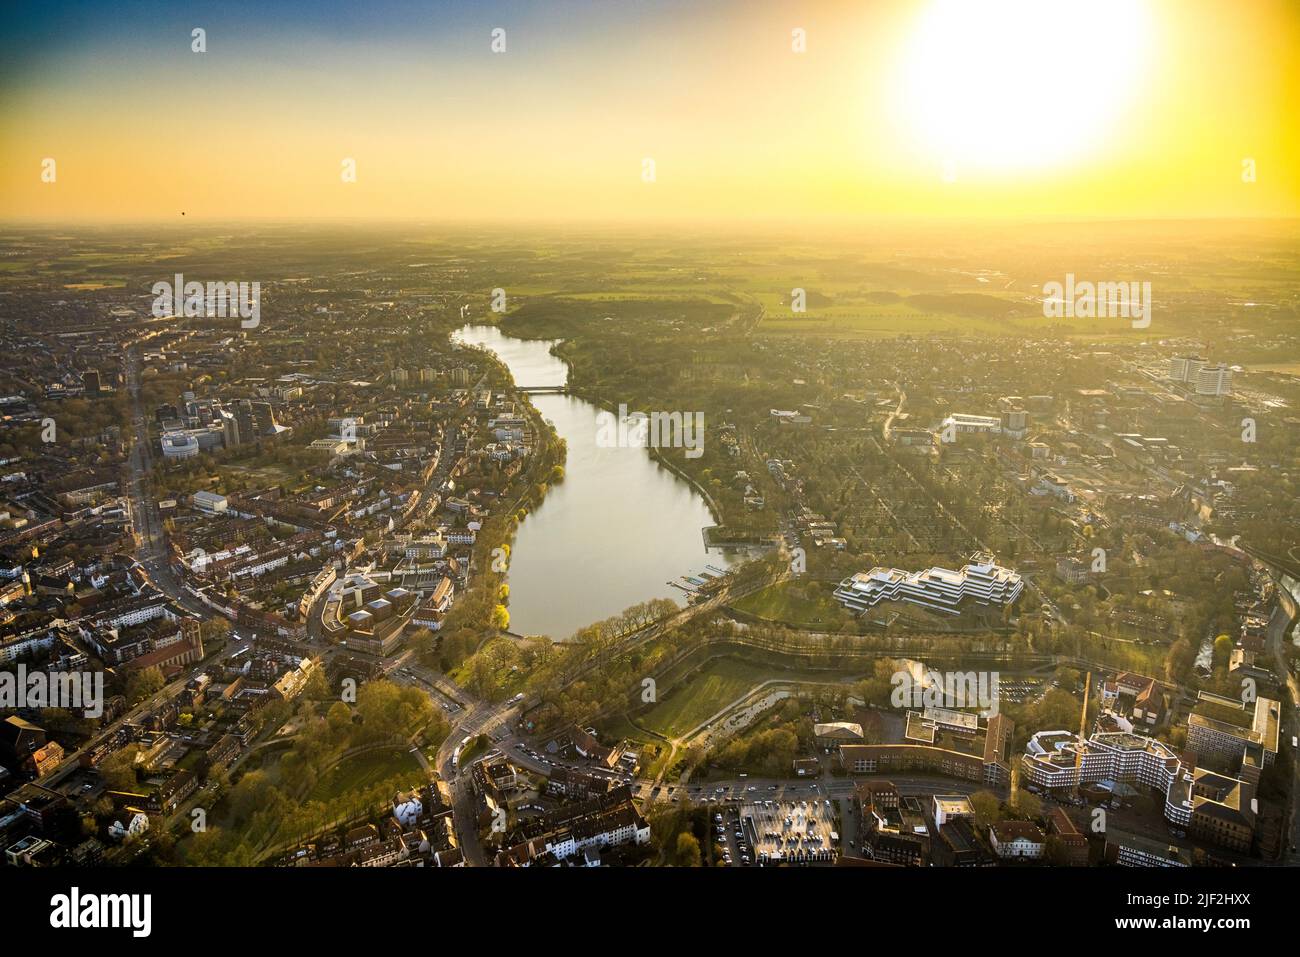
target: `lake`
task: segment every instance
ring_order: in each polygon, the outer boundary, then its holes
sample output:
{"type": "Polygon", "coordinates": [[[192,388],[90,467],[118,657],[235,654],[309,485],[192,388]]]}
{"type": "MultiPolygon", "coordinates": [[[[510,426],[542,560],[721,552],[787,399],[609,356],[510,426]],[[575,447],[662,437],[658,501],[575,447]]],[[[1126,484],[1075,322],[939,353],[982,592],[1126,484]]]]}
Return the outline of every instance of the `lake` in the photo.
{"type": "MultiPolygon", "coordinates": [[[[715,523],[706,503],[691,485],[655,463],[643,447],[609,448],[596,445],[599,408],[586,400],[563,394],[532,395],[534,406],[568,444],[564,481],[550,488],[541,506],[528,515],[517,531],[509,568],[511,631],[521,634],[545,634],[562,641],[581,627],[617,613],[630,605],[654,598],[670,598],[683,605],[686,593],[666,583],[683,575],[697,575],[708,563],[725,569],[732,561],[718,550],[706,551],[701,529],[715,523]]],[[[491,349],[509,368],[517,386],[561,386],[567,383],[568,365],[549,353],[554,341],[520,339],[502,334],[496,326],[466,325],[454,335],[458,341],[491,349]]]]}

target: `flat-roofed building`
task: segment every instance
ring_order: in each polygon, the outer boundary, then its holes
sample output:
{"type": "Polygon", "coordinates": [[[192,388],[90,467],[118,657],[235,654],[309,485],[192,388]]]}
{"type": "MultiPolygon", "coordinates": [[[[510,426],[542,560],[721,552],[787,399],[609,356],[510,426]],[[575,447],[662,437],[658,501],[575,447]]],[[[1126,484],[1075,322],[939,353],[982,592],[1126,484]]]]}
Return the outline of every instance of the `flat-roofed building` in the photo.
{"type": "Polygon", "coordinates": [[[1256,790],[1260,771],[1257,755],[1248,752],[1240,774],[1233,776],[1187,765],[1166,745],[1151,738],[1125,732],[1099,733],[1085,740],[1064,731],[1043,731],[1032,736],[1022,759],[1022,778],[1029,783],[1046,788],[1073,788],[1092,783],[1106,781],[1149,787],[1164,796],[1164,818],[1180,827],[1187,827],[1205,839],[1235,850],[1249,851],[1257,816],[1256,790]]]}
{"type": "Polygon", "coordinates": [[[941,743],[855,744],[841,744],[838,752],[841,765],[849,774],[903,773],[907,772],[936,773],[993,787],[1004,787],[1009,783],[1011,769],[1007,752],[1015,724],[1003,714],[991,716],[986,729],[973,735],[944,735],[941,743]]]}
{"type": "Polygon", "coordinates": [[[952,413],[942,421],[945,429],[951,428],[960,433],[976,433],[997,434],[1002,431],[1002,420],[996,416],[987,416],[958,413],[952,413]]]}
{"type": "Polygon", "coordinates": [[[940,827],[952,820],[973,818],[974,812],[969,797],[965,795],[945,795],[935,794],[933,798],[933,815],[935,823],[940,827]]]}
{"type": "Polygon", "coordinates": [[[1262,696],[1250,703],[1201,691],[1196,705],[1188,718],[1187,747],[1203,758],[1215,758],[1232,763],[1240,760],[1249,747],[1256,746],[1262,751],[1262,766],[1270,766],[1278,751],[1280,731],[1280,702],[1262,696]]]}
{"type": "Polygon", "coordinates": [[[1207,364],[1207,360],[1203,357],[1189,355],[1185,356],[1177,356],[1170,359],[1168,374],[1171,380],[1184,382],[1190,381],[1194,383],[1199,373],[1207,364]]]}
{"type": "Polygon", "coordinates": [[[1215,366],[1206,366],[1197,371],[1195,382],[1196,391],[1198,395],[1218,396],[1231,394],[1233,372],[1223,362],[1215,366]]]}
{"type": "Polygon", "coordinates": [[[209,514],[220,514],[227,512],[228,502],[226,496],[204,490],[193,492],[191,499],[192,507],[209,514]]]}
{"type": "Polygon", "coordinates": [[[966,564],[959,572],[938,567],[910,573],[896,568],[876,567],[867,572],[860,572],[841,581],[833,596],[850,611],[861,614],[885,601],[903,601],[943,615],[958,616],[966,603],[987,606],[1004,606],[1014,603],[1024,587],[1020,574],[988,561],[966,564]]]}
{"type": "Polygon", "coordinates": [[[1070,556],[1066,556],[1058,559],[1056,567],[1056,574],[1059,579],[1067,584],[1081,584],[1087,582],[1090,577],[1090,566],[1077,558],[1070,556]]]}
{"type": "Polygon", "coordinates": [[[368,611],[374,618],[376,622],[384,622],[394,617],[395,609],[392,603],[382,598],[378,598],[366,603],[364,610],[368,611]]]}
{"type": "Polygon", "coordinates": [[[892,428],[889,437],[895,446],[906,449],[916,453],[928,453],[934,448],[936,440],[935,434],[929,430],[912,428],[892,428]]]}

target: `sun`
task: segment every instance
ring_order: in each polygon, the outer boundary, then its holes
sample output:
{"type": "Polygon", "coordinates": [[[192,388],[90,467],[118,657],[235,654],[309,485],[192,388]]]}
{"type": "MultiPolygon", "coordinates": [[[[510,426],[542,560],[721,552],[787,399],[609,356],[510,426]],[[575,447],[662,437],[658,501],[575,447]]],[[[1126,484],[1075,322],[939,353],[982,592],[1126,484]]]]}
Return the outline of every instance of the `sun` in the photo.
{"type": "Polygon", "coordinates": [[[933,0],[919,15],[898,66],[898,107],[920,153],[950,175],[955,171],[1019,172],[1066,164],[1094,155],[1123,133],[1124,112],[1141,97],[1151,53],[1150,13],[1144,0],[933,0]]]}

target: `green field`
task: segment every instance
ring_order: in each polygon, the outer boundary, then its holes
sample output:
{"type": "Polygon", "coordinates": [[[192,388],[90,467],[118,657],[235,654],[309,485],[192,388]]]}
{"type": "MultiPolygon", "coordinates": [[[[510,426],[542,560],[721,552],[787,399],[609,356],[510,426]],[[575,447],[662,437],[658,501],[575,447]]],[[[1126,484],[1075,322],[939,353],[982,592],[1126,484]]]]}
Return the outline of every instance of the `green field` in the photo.
{"type": "Polygon", "coordinates": [[[748,662],[736,657],[727,656],[712,659],[678,683],[669,686],[665,683],[660,685],[660,701],[645,711],[635,715],[636,724],[669,738],[678,738],[690,731],[723,708],[765,682],[775,680],[814,685],[835,683],[839,675],[831,671],[795,670],[748,662]]]}
{"type": "Polygon", "coordinates": [[[637,716],[637,722],[646,728],[669,737],[679,737],[696,726],[726,705],[766,680],[782,675],[770,668],[746,663],[738,659],[728,657],[711,660],[685,680],[684,684],[669,688],[661,688],[661,700],[647,711],[637,716]]]}
{"type": "Polygon", "coordinates": [[[725,707],[766,681],[775,680],[812,684],[833,683],[837,677],[833,672],[792,670],[744,661],[739,658],[727,656],[712,659],[677,684],[660,686],[660,701],[646,711],[635,715],[636,724],[669,738],[680,737],[725,707]]]}
{"type": "Polygon", "coordinates": [[[815,629],[824,628],[835,628],[852,621],[852,617],[832,598],[833,584],[828,582],[785,581],[779,582],[737,600],[734,604],[737,611],[774,621],[783,622],[798,627],[815,629]]]}
{"type": "Polygon", "coordinates": [[[663,744],[660,740],[634,724],[624,715],[618,715],[600,722],[597,726],[602,740],[609,740],[613,741],[626,740],[634,745],[655,744],[663,744]]]}
{"type": "Polygon", "coordinates": [[[400,775],[408,775],[419,770],[418,765],[406,748],[393,748],[364,753],[347,759],[326,773],[307,796],[306,800],[327,802],[341,796],[350,790],[369,787],[386,779],[400,775]]]}

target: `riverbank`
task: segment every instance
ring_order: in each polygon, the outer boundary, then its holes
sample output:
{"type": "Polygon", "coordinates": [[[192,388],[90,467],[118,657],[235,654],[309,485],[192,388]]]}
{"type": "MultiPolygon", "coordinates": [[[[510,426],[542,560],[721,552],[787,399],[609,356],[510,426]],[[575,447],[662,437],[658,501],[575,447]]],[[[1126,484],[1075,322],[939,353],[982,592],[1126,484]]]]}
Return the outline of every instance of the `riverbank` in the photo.
{"type": "MultiPolygon", "coordinates": [[[[484,522],[473,546],[471,566],[479,570],[468,589],[451,608],[445,628],[449,631],[461,626],[487,632],[486,637],[492,637],[494,607],[501,602],[510,614],[509,597],[500,598],[501,587],[508,579],[509,557],[514,553],[519,527],[544,501],[551,488],[564,481],[567,447],[563,439],[531,401],[522,401],[518,410],[528,422],[533,434],[532,448],[526,469],[506,486],[495,510],[484,522]],[[522,485],[508,506],[503,495],[517,484],[522,485]],[[506,559],[505,567],[500,564],[503,548],[506,559]]],[[[456,339],[458,328],[448,332],[449,341],[474,351],[494,369],[496,388],[509,388],[515,385],[514,375],[509,366],[492,350],[456,339]]],[[[514,638],[521,637],[507,627],[499,632],[514,638]]],[[[451,659],[456,667],[461,663],[461,655],[451,659]]],[[[482,646],[480,640],[470,652],[482,646]]]]}

